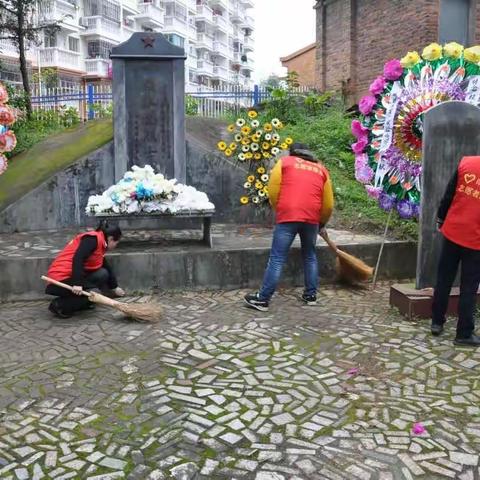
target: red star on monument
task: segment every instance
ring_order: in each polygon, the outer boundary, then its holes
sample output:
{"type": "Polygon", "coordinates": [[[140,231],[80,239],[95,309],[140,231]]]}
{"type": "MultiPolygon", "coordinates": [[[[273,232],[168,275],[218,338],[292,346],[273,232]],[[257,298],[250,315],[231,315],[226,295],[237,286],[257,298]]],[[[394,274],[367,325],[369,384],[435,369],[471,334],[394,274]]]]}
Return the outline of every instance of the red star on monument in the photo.
{"type": "Polygon", "coordinates": [[[154,46],[155,38],[150,36],[149,36],[141,39],[144,44],[144,48],[151,47],[153,48],[154,46]]]}

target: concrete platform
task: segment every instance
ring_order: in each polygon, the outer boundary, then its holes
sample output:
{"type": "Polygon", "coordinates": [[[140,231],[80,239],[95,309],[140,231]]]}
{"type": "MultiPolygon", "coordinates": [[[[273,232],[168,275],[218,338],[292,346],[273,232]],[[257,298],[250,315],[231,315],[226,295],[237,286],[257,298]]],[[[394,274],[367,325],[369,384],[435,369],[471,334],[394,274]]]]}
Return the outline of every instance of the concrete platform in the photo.
{"type": "MultiPolygon", "coordinates": [[[[268,228],[256,226],[214,225],[212,231],[214,248],[210,249],[201,243],[201,232],[171,230],[126,232],[118,249],[108,255],[122,286],[131,292],[141,292],[156,289],[172,289],[217,288],[226,289],[256,287],[260,284],[270,249],[272,231],[268,228]]],[[[44,284],[40,279],[57,253],[76,232],[70,231],[6,234],[0,236],[0,300],[43,298],[44,284]]],[[[416,244],[402,241],[387,241],[379,277],[399,280],[413,277],[415,273],[416,244]]],[[[329,230],[330,236],[342,249],[359,257],[367,263],[374,266],[382,238],[371,235],[362,235],[344,231],[329,230]]],[[[298,286],[303,284],[303,274],[299,241],[295,242],[283,275],[283,284],[287,286],[298,286]]],[[[330,282],[335,279],[334,256],[322,241],[318,247],[321,281],[330,282]]]]}

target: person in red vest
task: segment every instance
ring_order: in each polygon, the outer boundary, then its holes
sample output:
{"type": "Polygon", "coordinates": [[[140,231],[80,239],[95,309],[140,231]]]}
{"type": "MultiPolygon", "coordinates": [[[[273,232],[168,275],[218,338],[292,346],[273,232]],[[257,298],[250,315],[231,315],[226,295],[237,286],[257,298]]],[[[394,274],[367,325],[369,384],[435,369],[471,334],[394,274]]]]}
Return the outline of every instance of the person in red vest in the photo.
{"type": "Polygon", "coordinates": [[[274,231],[271,250],[261,289],[256,293],[246,295],[244,299],[248,306],[261,311],[268,311],[270,300],[275,291],[281,275],[282,268],[286,261],[289,250],[297,234],[300,236],[305,282],[305,288],[301,299],[308,305],[315,305],[318,282],[318,265],[316,253],[316,243],[319,231],[329,220],[333,207],[333,192],[330,177],[326,168],[317,161],[306,145],[294,142],[290,149],[290,155],[280,159],[272,169],[268,187],[270,204],[276,212],[276,225],[274,231]]]}
{"type": "Polygon", "coordinates": [[[454,343],[458,345],[473,346],[480,346],[480,337],[474,334],[475,323],[474,318],[477,291],[480,283],[480,156],[468,156],[462,158],[456,171],[449,183],[438,210],[437,226],[443,235],[443,243],[439,261],[437,279],[433,299],[431,333],[436,336],[442,333],[444,326],[451,288],[455,279],[459,264],[461,265],[460,291],[457,328],[454,343]]]}
{"type": "Polygon", "coordinates": [[[75,312],[93,307],[87,296],[82,295],[82,290],[99,289],[103,291],[109,290],[111,296],[122,296],[126,293],[119,287],[112,269],[105,258],[106,251],[115,249],[121,239],[122,233],[118,226],[110,226],[106,221],[102,221],[96,230],[78,235],[68,243],[51,264],[47,276],[53,279],[73,286],[73,292],[49,283],[46,288],[46,294],[56,296],[49,306],[49,310],[56,316],[60,318],[70,318],[75,312]]]}

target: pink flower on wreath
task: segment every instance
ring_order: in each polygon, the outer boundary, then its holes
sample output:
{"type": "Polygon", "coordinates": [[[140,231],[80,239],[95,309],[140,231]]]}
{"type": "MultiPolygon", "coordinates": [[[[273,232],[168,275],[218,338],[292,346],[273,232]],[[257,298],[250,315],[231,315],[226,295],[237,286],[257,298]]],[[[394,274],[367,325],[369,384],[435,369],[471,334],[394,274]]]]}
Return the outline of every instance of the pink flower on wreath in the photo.
{"type": "Polygon", "coordinates": [[[15,121],[15,116],[12,109],[9,107],[5,105],[0,105],[0,124],[7,125],[7,126],[12,125],[15,121]]]}
{"type": "Polygon", "coordinates": [[[0,84],[0,104],[2,104],[7,103],[9,98],[8,96],[8,92],[6,88],[3,84],[0,84]]]}
{"type": "Polygon", "coordinates": [[[11,152],[15,147],[17,143],[16,137],[13,131],[10,130],[3,134],[0,134],[0,153],[9,152],[11,152]]]}
{"type": "Polygon", "coordinates": [[[368,127],[363,126],[359,120],[353,120],[351,126],[351,131],[354,136],[358,139],[364,138],[368,135],[368,131],[369,131],[368,127]]]}
{"type": "Polygon", "coordinates": [[[368,165],[368,155],[365,153],[355,154],[355,168],[357,169],[365,166],[368,165]]]}
{"type": "Polygon", "coordinates": [[[363,153],[365,149],[368,144],[368,140],[365,136],[365,138],[360,139],[355,143],[351,145],[352,149],[355,154],[359,154],[363,153]]]}
{"type": "Polygon", "coordinates": [[[355,170],[355,179],[361,183],[366,184],[370,182],[373,178],[374,177],[374,173],[373,169],[369,166],[368,165],[364,165],[355,170]]]}
{"type": "Polygon", "coordinates": [[[382,190],[383,189],[379,187],[375,187],[371,185],[366,185],[365,188],[367,192],[368,196],[372,197],[370,198],[378,199],[382,190]]]}
{"type": "Polygon", "coordinates": [[[403,72],[403,68],[400,61],[397,59],[392,59],[385,64],[384,69],[384,75],[385,79],[392,81],[396,80],[401,76],[403,72]]]}
{"type": "Polygon", "coordinates": [[[370,94],[366,95],[360,100],[359,105],[359,111],[364,115],[368,115],[372,110],[374,106],[377,102],[376,97],[370,94]]]}
{"type": "Polygon", "coordinates": [[[0,154],[0,175],[4,173],[8,166],[8,162],[6,157],[2,154],[0,154]]]}
{"type": "Polygon", "coordinates": [[[385,89],[386,83],[385,79],[383,76],[379,76],[372,82],[369,88],[370,93],[374,95],[377,95],[381,93],[385,89]]]}

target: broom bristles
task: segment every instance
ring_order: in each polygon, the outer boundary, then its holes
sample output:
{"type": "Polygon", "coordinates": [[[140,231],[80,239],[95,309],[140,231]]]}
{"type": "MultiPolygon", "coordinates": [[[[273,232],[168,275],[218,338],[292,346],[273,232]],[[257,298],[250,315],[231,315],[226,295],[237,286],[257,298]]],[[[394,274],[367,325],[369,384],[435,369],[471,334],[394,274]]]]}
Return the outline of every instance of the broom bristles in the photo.
{"type": "Polygon", "coordinates": [[[151,304],[143,303],[145,304],[133,303],[124,303],[118,302],[117,309],[129,317],[136,319],[141,321],[154,323],[160,320],[162,313],[162,309],[160,305],[156,304],[151,304]]]}
{"type": "Polygon", "coordinates": [[[372,277],[374,269],[366,264],[361,260],[343,251],[339,250],[337,252],[337,260],[336,265],[339,278],[350,283],[355,282],[364,282],[368,280],[372,277]]]}

